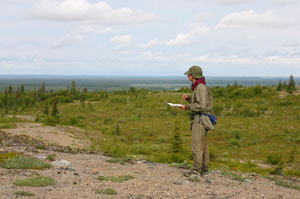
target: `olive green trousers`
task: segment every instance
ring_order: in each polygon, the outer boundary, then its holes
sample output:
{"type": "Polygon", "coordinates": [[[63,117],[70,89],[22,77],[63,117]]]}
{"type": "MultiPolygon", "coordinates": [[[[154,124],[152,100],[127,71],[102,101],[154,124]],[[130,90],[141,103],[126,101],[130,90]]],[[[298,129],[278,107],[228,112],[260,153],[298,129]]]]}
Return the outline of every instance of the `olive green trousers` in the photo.
{"type": "Polygon", "coordinates": [[[192,142],[191,144],[193,156],[193,169],[200,173],[203,172],[208,171],[209,165],[209,151],[207,139],[207,131],[202,124],[202,121],[199,122],[199,119],[198,122],[192,122],[192,142]]]}

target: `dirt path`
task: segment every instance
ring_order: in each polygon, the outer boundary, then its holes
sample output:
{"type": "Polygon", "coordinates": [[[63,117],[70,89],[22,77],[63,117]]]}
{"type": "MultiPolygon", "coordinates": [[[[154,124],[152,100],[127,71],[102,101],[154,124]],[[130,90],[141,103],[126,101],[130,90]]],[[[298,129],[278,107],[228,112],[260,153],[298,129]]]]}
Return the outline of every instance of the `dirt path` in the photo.
{"type": "Polygon", "coordinates": [[[90,146],[90,142],[82,135],[85,131],[82,129],[75,127],[55,126],[57,127],[49,126],[45,126],[39,123],[19,123],[16,128],[10,129],[5,129],[3,130],[14,135],[20,135],[24,134],[34,138],[43,140],[47,142],[57,144],[61,146],[67,146],[74,147],[85,148],[90,146]]]}

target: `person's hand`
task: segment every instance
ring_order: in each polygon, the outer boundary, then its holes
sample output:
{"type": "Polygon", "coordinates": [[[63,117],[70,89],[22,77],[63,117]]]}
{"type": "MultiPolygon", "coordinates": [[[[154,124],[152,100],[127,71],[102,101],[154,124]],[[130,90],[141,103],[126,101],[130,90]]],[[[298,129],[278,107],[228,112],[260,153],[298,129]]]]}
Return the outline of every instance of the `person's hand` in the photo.
{"type": "Polygon", "coordinates": [[[178,108],[185,110],[186,110],[185,105],[183,105],[178,108]]]}
{"type": "Polygon", "coordinates": [[[189,97],[184,93],[182,96],[182,99],[185,100],[189,97]]]}

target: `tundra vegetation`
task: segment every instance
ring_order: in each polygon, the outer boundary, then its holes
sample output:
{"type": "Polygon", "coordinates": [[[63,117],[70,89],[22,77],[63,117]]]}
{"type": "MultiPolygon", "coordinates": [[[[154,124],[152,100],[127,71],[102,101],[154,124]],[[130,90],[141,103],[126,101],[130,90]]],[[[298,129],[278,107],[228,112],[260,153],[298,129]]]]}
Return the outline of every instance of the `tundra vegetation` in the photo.
{"type": "MultiPolygon", "coordinates": [[[[184,103],[181,98],[182,93],[191,93],[190,89],[182,88],[176,91],[164,91],[145,89],[137,89],[133,87],[127,90],[117,90],[108,92],[104,90],[92,91],[86,88],[79,88],[74,80],[69,88],[56,91],[46,88],[45,81],[40,88],[28,91],[21,84],[17,89],[10,86],[4,92],[0,93],[0,128],[14,128],[17,123],[24,122],[18,115],[30,115],[35,117],[35,122],[42,123],[46,125],[66,125],[80,127],[85,129],[84,135],[92,142],[90,149],[101,151],[112,157],[118,162],[126,161],[135,158],[140,158],[155,162],[168,163],[176,163],[180,166],[190,167],[192,160],[192,154],[190,146],[191,137],[189,119],[189,113],[167,105],[167,102],[178,103],[184,103]]],[[[244,87],[236,83],[225,87],[217,87],[211,88],[214,98],[214,107],[213,112],[218,118],[218,123],[215,130],[209,132],[209,142],[211,162],[211,168],[221,168],[244,172],[253,172],[264,175],[273,174],[279,174],[287,176],[300,176],[300,96],[292,76],[289,82],[284,84],[280,81],[277,86],[257,86],[244,87]]]]}

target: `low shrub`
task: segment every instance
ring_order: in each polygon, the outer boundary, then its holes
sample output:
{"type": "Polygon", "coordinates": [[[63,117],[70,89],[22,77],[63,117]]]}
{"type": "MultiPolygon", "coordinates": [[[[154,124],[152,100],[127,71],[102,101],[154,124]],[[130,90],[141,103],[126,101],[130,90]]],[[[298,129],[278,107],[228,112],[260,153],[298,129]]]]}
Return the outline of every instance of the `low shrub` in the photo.
{"type": "Polygon", "coordinates": [[[2,167],[9,169],[42,169],[49,168],[53,165],[44,162],[40,160],[26,156],[16,155],[16,156],[5,160],[3,163],[2,167]]]}
{"type": "Polygon", "coordinates": [[[110,159],[109,159],[105,162],[112,163],[118,163],[122,165],[123,165],[127,162],[131,162],[134,160],[131,158],[112,158],[110,159]]]}
{"type": "Polygon", "coordinates": [[[47,160],[54,161],[55,161],[56,154],[50,154],[47,156],[47,160]]]}
{"type": "Polygon", "coordinates": [[[57,124],[59,124],[59,118],[58,117],[48,116],[49,117],[45,117],[47,118],[43,120],[43,122],[45,125],[54,126],[57,124]]]}
{"type": "Polygon", "coordinates": [[[229,140],[229,144],[233,149],[235,147],[240,148],[242,146],[240,140],[235,139],[231,139],[229,140]]]}
{"type": "Polygon", "coordinates": [[[21,191],[17,191],[13,193],[15,194],[13,195],[20,196],[30,196],[28,197],[32,196],[35,196],[35,194],[29,192],[21,191]]]}
{"type": "Polygon", "coordinates": [[[272,165],[277,165],[281,162],[282,158],[282,156],[278,154],[270,154],[272,155],[268,155],[267,158],[267,163],[271,164],[272,165]]]}
{"type": "Polygon", "coordinates": [[[102,176],[98,177],[97,180],[102,181],[109,181],[118,182],[122,182],[127,181],[131,179],[134,179],[134,177],[129,175],[124,175],[122,176],[106,176],[108,177],[102,176]]]}
{"type": "Polygon", "coordinates": [[[239,181],[244,182],[246,181],[245,177],[242,176],[233,172],[228,171],[224,171],[220,174],[224,175],[228,175],[234,177],[231,179],[239,181]]]}
{"type": "Polygon", "coordinates": [[[117,193],[114,189],[110,188],[106,188],[108,189],[96,190],[97,195],[98,194],[102,194],[111,195],[116,195],[117,193]]]}
{"type": "Polygon", "coordinates": [[[24,186],[35,187],[39,187],[52,186],[56,184],[56,183],[52,178],[43,176],[39,176],[37,177],[31,178],[23,180],[18,180],[13,183],[14,185],[19,186],[24,186]]]}

